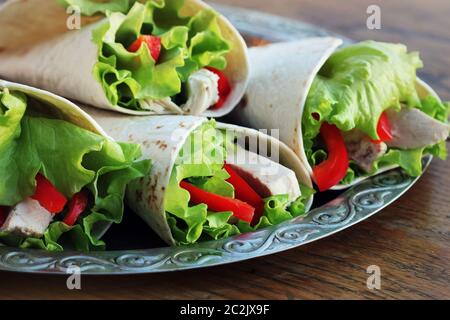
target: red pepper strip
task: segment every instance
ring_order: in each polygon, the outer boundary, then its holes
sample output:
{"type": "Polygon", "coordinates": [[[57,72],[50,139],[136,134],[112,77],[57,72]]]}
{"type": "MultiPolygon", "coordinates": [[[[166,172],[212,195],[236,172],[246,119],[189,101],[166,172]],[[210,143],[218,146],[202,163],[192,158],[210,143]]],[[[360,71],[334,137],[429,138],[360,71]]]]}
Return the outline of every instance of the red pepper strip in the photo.
{"type": "Polygon", "coordinates": [[[88,203],[88,196],[87,191],[83,190],[78,193],[74,195],[72,199],[70,201],[68,207],[68,212],[65,217],[63,221],[66,225],[71,226],[73,226],[81,214],[86,210],[88,203]]]}
{"type": "Polygon", "coordinates": [[[149,49],[152,56],[156,63],[157,62],[160,56],[161,50],[161,38],[156,36],[148,35],[142,35],[128,47],[128,51],[132,52],[136,52],[139,50],[143,43],[145,43],[149,49]]]}
{"type": "Polygon", "coordinates": [[[229,211],[233,212],[234,217],[241,220],[251,223],[255,212],[255,208],[244,202],[239,200],[225,197],[208,192],[196,187],[189,183],[182,181],[180,184],[181,187],[189,192],[191,197],[190,202],[196,205],[199,204],[206,204],[211,211],[220,212],[225,212],[229,211]]]}
{"type": "Polygon", "coordinates": [[[371,141],[375,143],[386,142],[392,140],[393,137],[392,132],[392,127],[390,123],[389,119],[386,113],[387,112],[383,112],[380,117],[377,127],[377,134],[379,138],[378,140],[373,140],[371,141]]]}
{"type": "Polygon", "coordinates": [[[4,207],[0,206],[0,228],[4,224],[8,216],[8,212],[6,207],[4,207]]]}
{"type": "Polygon", "coordinates": [[[31,198],[37,200],[40,204],[43,207],[51,213],[55,214],[62,212],[67,202],[66,197],[62,194],[54,187],[50,181],[40,174],[39,173],[36,177],[37,186],[35,193],[31,198]]]}
{"type": "Polygon", "coordinates": [[[255,213],[252,221],[252,225],[257,224],[264,212],[264,201],[254,189],[236,172],[232,169],[230,165],[226,164],[225,163],[224,168],[228,173],[231,177],[226,181],[233,185],[235,190],[235,194],[236,198],[242,201],[247,203],[255,208],[255,213]]]}
{"type": "Polygon", "coordinates": [[[313,168],[313,173],[315,181],[321,192],[325,191],[338,184],[345,176],[349,167],[349,160],[344,140],[341,133],[337,127],[327,123],[323,123],[320,130],[321,135],[326,145],[328,153],[328,159],[313,168]]]}
{"type": "Polygon", "coordinates": [[[231,92],[231,86],[228,79],[225,74],[221,71],[212,67],[206,67],[206,69],[214,73],[219,76],[218,88],[219,96],[219,101],[211,108],[214,110],[220,109],[224,104],[228,97],[231,92]]]}

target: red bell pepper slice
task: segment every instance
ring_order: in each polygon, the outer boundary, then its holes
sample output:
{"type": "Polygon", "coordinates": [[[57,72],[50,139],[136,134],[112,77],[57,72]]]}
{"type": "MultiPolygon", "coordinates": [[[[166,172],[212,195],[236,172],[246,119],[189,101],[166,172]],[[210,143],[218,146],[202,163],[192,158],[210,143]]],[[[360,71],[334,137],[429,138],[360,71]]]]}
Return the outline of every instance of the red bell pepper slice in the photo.
{"type": "Polygon", "coordinates": [[[39,173],[36,177],[37,184],[35,194],[31,198],[38,201],[40,205],[50,212],[54,214],[59,213],[63,210],[67,202],[66,197],[62,194],[53,186],[51,182],[39,173]]]}
{"type": "Polygon", "coordinates": [[[0,206],[0,227],[2,227],[6,220],[8,216],[8,212],[6,207],[4,207],[0,206]]]}
{"type": "Polygon", "coordinates": [[[231,86],[229,81],[226,75],[221,71],[215,68],[211,67],[206,67],[206,69],[214,73],[219,76],[218,87],[219,97],[219,101],[211,108],[214,110],[220,109],[224,104],[228,97],[231,92],[231,86]]]}
{"type": "Polygon", "coordinates": [[[252,225],[258,223],[260,219],[264,212],[264,202],[261,196],[236,172],[232,169],[230,165],[226,164],[225,163],[224,168],[228,173],[231,177],[226,181],[233,185],[235,190],[235,194],[236,198],[242,201],[247,203],[255,208],[255,213],[253,218],[252,225]]]}
{"type": "Polygon", "coordinates": [[[157,63],[160,56],[162,46],[161,45],[161,38],[156,36],[148,35],[142,35],[137,38],[128,48],[129,53],[130,52],[136,52],[139,50],[143,43],[145,43],[149,49],[152,57],[157,63]]]}
{"type": "Polygon", "coordinates": [[[377,127],[377,134],[379,138],[378,140],[372,140],[372,142],[377,143],[386,142],[392,140],[393,137],[392,132],[392,127],[386,112],[383,112],[380,117],[377,127]]]}
{"type": "Polygon", "coordinates": [[[335,126],[327,123],[323,123],[320,130],[321,135],[326,145],[328,153],[328,159],[313,168],[313,174],[315,181],[321,192],[325,191],[338,184],[345,176],[349,167],[349,161],[347,152],[343,137],[339,129],[335,126]]]}
{"type": "Polygon", "coordinates": [[[83,190],[78,193],[74,195],[72,199],[70,201],[68,207],[68,211],[64,219],[63,220],[64,223],[69,226],[73,226],[79,217],[86,209],[88,205],[88,196],[87,191],[83,190]]]}
{"type": "Polygon", "coordinates": [[[236,199],[225,197],[208,192],[197,187],[187,182],[183,181],[180,184],[181,187],[189,192],[191,197],[190,202],[196,205],[199,204],[206,204],[211,211],[221,212],[225,212],[229,211],[233,212],[234,217],[238,219],[246,222],[251,223],[255,212],[255,208],[244,202],[236,199]]]}

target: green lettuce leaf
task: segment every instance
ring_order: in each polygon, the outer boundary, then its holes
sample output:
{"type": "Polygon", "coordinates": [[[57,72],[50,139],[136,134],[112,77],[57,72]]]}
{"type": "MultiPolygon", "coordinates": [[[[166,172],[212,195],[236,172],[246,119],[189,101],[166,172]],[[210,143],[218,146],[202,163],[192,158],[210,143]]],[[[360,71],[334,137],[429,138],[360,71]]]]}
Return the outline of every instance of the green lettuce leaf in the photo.
{"type": "Polygon", "coordinates": [[[223,212],[221,213],[209,212],[207,217],[207,221],[203,227],[203,232],[209,237],[205,237],[205,239],[212,240],[210,239],[217,240],[229,237],[240,234],[241,232],[237,226],[229,223],[229,221],[234,214],[231,212],[223,212]]]}
{"type": "MultiPolygon", "coordinates": [[[[323,122],[334,124],[343,132],[358,129],[364,132],[372,138],[377,139],[377,126],[381,113],[388,109],[400,110],[402,104],[419,109],[440,121],[447,122],[449,108],[448,104],[442,103],[432,96],[420,99],[416,90],[416,70],[422,67],[422,62],[417,53],[408,53],[405,45],[370,41],[366,41],[340,49],[331,56],[317,75],[309,92],[302,121],[302,127],[305,151],[309,161],[312,166],[326,159],[327,154],[321,145],[315,143],[323,122]],[[319,121],[315,119],[313,115],[321,117],[319,121]]],[[[389,149],[387,153],[376,161],[372,172],[365,173],[358,169],[356,165],[351,163],[347,174],[341,183],[346,184],[353,182],[355,178],[373,173],[381,167],[391,165],[399,165],[409,174],[413,176],[421,175],[422,169],[422,157],[426,154],[432,154],[445,159],[446,153],[445,142],[434,146],[413,150],[389,149]]]]}
{"type": "MultiPolygon", "coordinates": [[[[150,161],[134,162],[141,155],[139,146],[131,144],[120,144],[64,121],[55,119],[50,119],[27,112],[27,97],[21,93],[5,91],[0,92],[0,151],[3,155],[0,160],[0,206],[12,206],[33,194],[35,190],[35,177],[39,172],[49,179],[55,187],[69,199],[83,188],[89,189],[94,198],[94,204],[90,211],[83,215],[75,226],[69,227],[58,221],[52,223],[42,239],[21,239],[19,246],[44,248],[53,251],[62,250],[63,246],[57,242],[63,236],[70,236],[72,246],[79,250],[100,249],[105,246],[100,238],[111,223],[119,223],[122,219],[125,188],[130,181],[143,176],[149,171],[150,161]]],[[[54,219],[60,219],[65,213],[60,213],[54,219]]],[[[12,238],[3,233],[0,238],[12,238]]]]}
{"type": "Polygon", "coordinates": [[[182,92],[184,83],[192,73],[206,66],[212,66],[223,70],[226,66],[225,55],[231,50],[231,46],[222,35],[217,20],[217,12],[210,10],[203,10],[192,17],[181,17],[179,12],[184,4],[184,0],[162,1],[149,1],[143,4],[136,1],[127,14],[116,12],[109,13],[107,20],[93,31],[93,41],[98,47],[98,60],[93,70],[93,74],[102,86],[106,96],[112,104],[136,110],[140,109],[140,100],[155,100],[174,97],[182,92]],[[150,34],[161,37],[162,43],[161,56],[156,64],[148,49],[144,44],[136,53],[129,52],[126,48],[136,40],[142,34],[150,34]]]}
{"type": "Polygon", "coordinates": [[[377,140],[377,124],[382,112],[391,108],[400,110],[402,102],[413,108],[421,104],[415,88],[416,78],[416,70],[423,65],[417,53],[408,53],[405,45],[366,41],[340,49],[330,57],[316,77],[307,99],[303,121],[307,130],[304,135],[310,139],[318,135],[321,123],[325,121],[336,125],[341,131],[348,131],[357,128],[377,140]],[[313,116],[314,112],[320,116],[320,121],[315,120],[313,116]]]}
{"type": "Polygon", "coordinates": [[[289,195],[277,195],[264,199],[264,212],[258,224],[252,227],[249,223],[240,220],[237,225],[241,233],[252,232],[265,227],[276,225],[294,218],[306,215],[306,204],[315,191],[307,186],[300,185],[302,193],[302,195],[289,205],[289,195]]]}

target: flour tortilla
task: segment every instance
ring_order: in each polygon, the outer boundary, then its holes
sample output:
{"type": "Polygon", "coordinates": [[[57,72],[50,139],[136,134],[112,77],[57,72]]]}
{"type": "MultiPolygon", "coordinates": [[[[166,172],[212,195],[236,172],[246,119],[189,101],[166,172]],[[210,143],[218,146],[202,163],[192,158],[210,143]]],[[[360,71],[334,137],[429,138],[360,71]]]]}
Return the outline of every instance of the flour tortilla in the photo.
{"type": "Polygon", "coordinates": [[[109,138],[105,132],[91,116],[76,105],[70,101],[54,94],[43,90],[34,88],[29,86],[15,83],[3,80],[0,79],[0,89],[6,89],[23,93],[27,96],[35,99],[43,103],[44,110],[42,111],[57,119],[63,120],[73,124],[79,127],[105,137],[109,138]]]}
{"type": "MultiPolygon", "coordinates": [[[[13,0],[0,7],[0,76],[9,80],[23,83],[50,91],[70,99],[99,108],[110,110],[132,115],[156,115],[151,111],[138,111],[112,105],[108,100],[101,85],[93,75],[93,69],[98,57],[98,47],[91,41],[93,29],[103,22],[105,18],[99,15],[82,19],[83,28],[79,30],[68,30],[66,24],[69,16],[64,8],[55,1],[29,0],[25,1],[13,0]]],[[[209,117],[220,117],[230,113],[240,100],[245,92],[249,74],[249,65],[246,45],[240,34],[225,17],[219,16],[218,20],[224,37],[232,44],[233,49],[226,57],[229,64],[224,72],[227,76],[232,86],[232,92],[223,106],[218,110],[208,110],[203,115],[209,117]]],[[[185,5],[181,11],[181,15],[193,15],[200,10],[211,7],[199,0],[186,0],[185,5]]]]}
{"type": "MultiPolygon", "coordinates": [[[[303,145],[302,120],[306,99],[314,79],[327,60],[342,43],[341,39],[329,37],[312,38],[286,43],[279,43],[250,49],[249,54],[251,65],[251,70],[249,86],[243,100],[232,115],[237,123],[259,129],[280,129],[280,139],[293,150],[305,166],[312,178],[312,169],[308,162],[303,145]]],[[[417,87],[420,96],[424,97],[430,94],[438,98],[437,94],[426,84],[418,78],[417,87]]],[[[349,185],[337,185],[331,189],[335,190],[345,189],[368,178],[368,175],[356,179],[349,185]]],[[[376,174],[390,170],[398,166],[382,167],[376,174]]]]}
{"type": "MultiPolygon", "coordinates": [[[[164,201],[172,170],[179,153],[191,133],[209,120],[203,117],[187,116],[134,117],[119,115],[115,113],[89,108],[85,108],[110,136],[121,141],[137,143],[141,145],[144,159],[152,159],[153,167],[150,175],[129,185],[127,195],[128,204],[162,239],[170,245],[176,245],[166,218],[164,206],[164,201]]],[[[312,183],[304,166],[287,146],[275,139],[255,130],[227,124],[217,123],[217,129],[233,130],[237,135],[256,136],[264,144],[267,140],[279,149],[281,163],[295,172],[299,181],[308,187],[312,187],[312,183]]],[[[311,206],[312,196],[307,207],[311,206]]]]}

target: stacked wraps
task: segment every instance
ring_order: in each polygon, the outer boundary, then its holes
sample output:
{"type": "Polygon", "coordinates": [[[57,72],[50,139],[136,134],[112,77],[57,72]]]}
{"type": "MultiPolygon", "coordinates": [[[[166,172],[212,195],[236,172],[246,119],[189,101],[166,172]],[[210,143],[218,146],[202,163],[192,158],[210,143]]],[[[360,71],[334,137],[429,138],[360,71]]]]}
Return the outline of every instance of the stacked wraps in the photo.
{"type": "MultiPolygon", "coordinates": [[[[140,2],[127,0],[96,3],[72,0],[58,1],[41,1],[37,0],[19,1],[12,0],[0,7],[0,76],[9,80],[25,83],[92,106],[136,115],[187,114],[220,117],[230,112],[240,99],[245,91],[248,75],[248,66],[246,45],[236,29],[225,19],[200,0],[144,1],[140,2]],[[67,30],[78,20],[68,14],[64,6],[81,4],[81,30],[67,30]],[[101,12],[107,12],[106,18],[101,12]]],[[[70,6],[68,12],[74,14],[70,6]]]]}
{"type": "MultiPolygon", "coordinates": [[[[97,180],[105,173],[105,187],[94,180],[65,194],[72,199],[64,218],[48,225],[48,229],[30,233],[28,229],[18,229],[23,233],[19,245],[58,250],[66,248],[58,242],[63,233],[70,232],[77,249],[83,250],[104,245],[99,239],[111,222],[120,222],[124,189],[128,185],[127,198],[130,206],[169,244],[190,244],[207,239],[219,239],[279,223],[306,214],[312,203],[312,183],[304,166],[290,149],[278,140],[264,133],[241,127],[219,123],[197,115],[216,117],[229,113],[241,98],[247,85],[248,67],[245,43],[229,22],[202,2],[197,0],[88,2],[72,0],[42,2],[31,0],[9,2],[0,9],[0,76],[49,90],[87,105],[133,115],[159,115],[159,117],[130,117],[85,107],[94,120],[65,100],[63,113],[58,115],[94,132],[108,142],[104,149],[97,147],[95,156],[79,155],[80,164],[109,166],[97,168],[97,180]],[[68,31],[65,6],[81,4],[81,30],[68,31]],[[78,210],[80,201],[87,207],[85,189],[91,190],[94,199],[92,215],[78,210]],[[107,135],[119,141],[129,141],[137,144],[114,143],[107,135]],[[124,152],[122,163],[113,155],[124,152]],[[114,157],[115,163],[110,163],[101,156],[114,157]],[[27,21],[27,24],[15,24],[11,21],[27,21]],[[108,192],[116,192],[114,202],[108,192]]],[[[18,231],[12,222],[17,210],[15,202],[0,203],[9,215],[0,235],[5,243],[18,231]]],[[[54,164],[44,164],[38,174],[57,189],[61,186],[49,168],[54,164]]],[[[69,146],[76,151],[78,146],[68,141],[65,146],[54,142],[51,154],[59,153],[69,146]]],[[[60,104],[49,103],[39,108],[54,115],[60,104]]],[[[41,212],[27,202],[25,208],[39,216],[41,212]]],[[[88,145],[73,128],[73,137],[88,145]]],[[[23,197],[27,201],[33,190],[32,185],[23,197]]],[[[56,135],[58,130],[51,128],[46,136],[56,135]]]]}
{"type": "Polygon", "coordinates": [[[219,239],[279,223],[306,214],[312,203],[312,183],[304,166],[288,147],[269,135],[250,129],[216,122],[203,117],[185,116],[133,117],[85,107],[88,114],[70,102],[51,93],[12,83],[0,81],[0,150],[3,156],[0,160],[0,172],[4,178],[0,183],[0,241],[5,244],[28,248],[37,248],[54,251],[73,249],[83,251],[103,249],[106,245],[100,239],[112,223],[120,223],[122,219],[124,194],[127,185],[127,203],[169,244],[189,244],[208,239],[219,239]],[[109,136],[120,141],[129,141],[134,143],[115,143],[109,136]]]}
{"type": "Polygon", "coordinates": [[[0,81],[0,151],[28,161],[12,161],[13,156],[0,158],[0,170],[5,178],[0,184],[0,240],[20,246],[62,251],[67,234],[77,250],[86,250],[104,247],[100,238],[110,224],[122,220],[124,188],[129,204],[169,245],[191,244],[208,239],[219,239],[276,224],[305,214],[312,204],[312,177],[321,191],[344,188],[374,173],[400,166],[413,176],[421,173],[421,159],[424,154],[446,157],[445,141],[448,136],[448,105],[442,103],[434,91],[416,76],[416,70],[423,65],[416,53],[409,53],[403,45],[367,41],[339,49],[341,40],[333,38],[316,38],[251,49],[252,72],[250,86],[234,117],[241,123],[260,129],[277,129],[283,142],[257,130],[215,122],[199,115],[214,117],[226,116],[241,99],[247,87],[248,67],[246,48],[242,38],[226,19],[199,0],[89,2],[75,0],[45,1],[10,1],[0,8],[0,76],[32,85],[98,108],[85,107],[87,114],[69,102],[50,93],[0,81]],[[68,31],[66,6],[81,4],[80,30],[68,31]],[[160,115],[156,117],[134,117],[128,115],[160,115]]]}
{"type": "Polygon", "coordinates": [[[346,188],[372,174],[400,166],[410,175],[417,176],[422,172],[421,159],[424,154],[432,154],[442,158],[446,157],[445,141],[448,136],[449,128],[447,123],[449,106],[441,101],[435,92],[416,76],[416,70],[423,65],[417,53],[408,53],[404,45],[368,41],[337,49],[343,41],[335,38],[312,38],[296,42],[276,44],[249,49],[252,69],[248,91],[233,117],[239,122],[252,127],[269,129],[276,128],[280,130],[280,139],[292,148],[305,165],[321,191],[346,188]]]}

